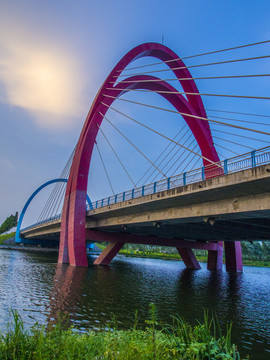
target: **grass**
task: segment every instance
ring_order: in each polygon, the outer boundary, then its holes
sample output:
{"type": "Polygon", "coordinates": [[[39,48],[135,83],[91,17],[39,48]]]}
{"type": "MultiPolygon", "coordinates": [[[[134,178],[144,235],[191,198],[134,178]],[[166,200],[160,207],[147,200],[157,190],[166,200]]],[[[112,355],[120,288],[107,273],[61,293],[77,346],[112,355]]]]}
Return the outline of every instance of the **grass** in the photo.
{"type": "Polygon", "coordinates": [[[15,232],[12,232],[12,233],[1,235],[0,236],[0,245],[3,245],[5,240],[9,240],[8,239],[15,236],[15,232]]]}
{"type": "MultiPolygon", "coordinates": [[[[125,256],[130,257],[150,258],[153,259],[174,260],[181,260],[180,256],[176,253],[169,254],[165,253],[161,253],[142,251],[138,251],[120,250],[119,253],[125,256]]],[[[270,261],[258,260],[251,260],[243,258],[243,265],[249,266],[266,267],[270,267],[270,261]]],[[[207,256],[197,255],[196,256],[197,260],[200,262],[207,262],[207,256]]]]}
{"type": "Polygon", "coordinates": [[[116,321],[108,330],[92,331],[80,334],[72,329],[66,329],[65,322],[59,321],[56,325],[44,326],[35,325],[30,331],[25,330],[22,320],[17,312],[13,311],[13,322],[7,325],[5,333],[0,335],[0,359],[11,360],[41,360],[61,359],[76,360],[84,359],[99,360],[103,359],[114,360],[143,360],[152,359],[156,360],[163,359],[194,360],[241,360],[240,356],[235,345],[231,344],[231,323],[227,327],[226,334],[223,335],[218,321],[214,315],[210,316],[206,311],[204,315],[204,321],[193,327],[179,317],[173,317],[173,325],[161,327],[158,321],[155,306],[150,304],[149,318],[145,322],[144,330],[138,328],[138,317],[136,312],[133,328],[127,330],[118,330],[116,321]]]}

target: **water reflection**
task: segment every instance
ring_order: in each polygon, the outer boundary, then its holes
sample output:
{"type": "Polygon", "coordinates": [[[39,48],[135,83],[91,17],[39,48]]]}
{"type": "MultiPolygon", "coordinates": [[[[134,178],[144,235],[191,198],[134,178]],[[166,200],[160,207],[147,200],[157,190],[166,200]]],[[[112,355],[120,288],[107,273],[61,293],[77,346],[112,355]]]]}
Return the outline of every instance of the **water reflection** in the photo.
{"type": "Polygon", "coordinates": [[[171,322],[170,315],[178,314],[192,323],[203,318],[203,308],[216,312],[223,326],[229,321],[233,321],[233,339],[240,345],[240,349],[251,354],[253,359],[264,360],[269,359],[270,349],[270,330],[269,305],[270,269],[254,268],[246,267],[243,274],[229,274],[224,271],[213,272],[206,270],[206,265],[202,263],[202,271],[186,270],[182,262],[118,257],[110,267],[90,266],[88,269],[56,264],[57,256],[50,254],[33,254],[0,250],[0,325],[2,329],[9,316],[7,310],[11,307],[19,310],[28,327],[38,321],[42,323],[55,321],[59,313],[68,315],[72,324],[82,331],[92,328],[106,327],[116,314],[122,328],[128,328],[133,322],[135,309],[139,311],[141,326],[148,315],[149,302],[155,302],[161,322],[171,322]]]}
{"type": "Polygon", "coordinates": [[[48,319],[48,323],[58,321],[59,318],[69,318],[69,322],[75,316],[77,312],[76,305],[81,302],[81,289],[86,280],[88,269],[81,267],[76,267],[58,264],[57,263],[53,282],[53,287],[50,296],[50,300],[48,305],[47,310],[49,314],[48,319]]]}

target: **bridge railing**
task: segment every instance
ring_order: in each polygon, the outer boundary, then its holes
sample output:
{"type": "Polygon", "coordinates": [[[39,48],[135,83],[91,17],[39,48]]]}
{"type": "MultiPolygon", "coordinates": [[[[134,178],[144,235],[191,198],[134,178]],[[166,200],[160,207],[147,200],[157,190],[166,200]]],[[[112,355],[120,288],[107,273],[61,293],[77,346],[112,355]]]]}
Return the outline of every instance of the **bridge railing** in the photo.
{"type": "MultiPolygon", "coordinates": [[[[147,195],[154,194],[158,192],[175,188],[202,181],[206,179],[228,174],[265,164],[270,163],[270,146],[257,150],[256,150],[228,159],[223,160],[223,161],[186,172],[149,184],[120,193],[94,202],[92,204],[93,208],[95,209],[129,200],[147,195]]],[[[89,206],[87,204],[87,211],[89,210],[89,206]]]]}
{"type": "Polygon", "coordinates": [[[49,218],[38,222],[33,225],[31,225],[22,229],[21,231],[22,231],[38,226],[45,223],[49,223],[60,219],[61,218],[61,214],[58,214],[49,218]]]}
{"type": "MultiPolygon", "coordinates": [[[[136,198],[157,193],[165,190],[169,190],[175,188],[202,181],[206,179],[233,173],[265,164],[270,163],[270,146],[258,150],[254,150],[248,153],[224,160],[220,162],[186,172],[152,183],[117,194],[91,203],[94,210],[95,209],[100,208],[136,198]]],[[[61,214],[60,214],[39,222],[23,229],[24,230],[46,223],[55,221],[61,219],[61,214]]],[[[87,203],[86,211],[90,210],[90,207],[87,203]]]]}

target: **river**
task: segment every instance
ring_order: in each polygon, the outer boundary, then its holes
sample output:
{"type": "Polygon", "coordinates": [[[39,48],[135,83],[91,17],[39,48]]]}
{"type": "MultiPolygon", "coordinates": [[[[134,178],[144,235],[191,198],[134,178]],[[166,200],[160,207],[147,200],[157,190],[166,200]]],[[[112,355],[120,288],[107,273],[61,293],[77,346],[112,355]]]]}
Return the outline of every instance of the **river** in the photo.
{"type": "Polygon", "coordinates": [[[233,340],[242,354],[249,354],[253,360],[270,360],[270,268],[244,267],[244,272],[239,274],[229,274],[224,271],[210,272],[203,263],[200,271],[187,270],[181,261],[117,257],[109,267],[91,265],[87,268],[77,268],[64,265],[57,265],[57,253],[12,251],[0,249],[0,329],[4,331],[6,324],[11,318],[10,309],[16,309],[21,315],[27,327],[34,325],[36,321],[42,324],[55,319],[59,313],[68,315],[71,323],[80,331],[108,326],[115,314],[121,328],[127,328],[133,323],[134,313],[137,308],[141,322],[147,317],[150,302],[155,303],[160,321],[167,323],[171,321],[171,315],[179,315],[195,325],[196,319],[203,320],[203,308],[216,312],[223,327],[228,321],[233,321],[233,340]]]}

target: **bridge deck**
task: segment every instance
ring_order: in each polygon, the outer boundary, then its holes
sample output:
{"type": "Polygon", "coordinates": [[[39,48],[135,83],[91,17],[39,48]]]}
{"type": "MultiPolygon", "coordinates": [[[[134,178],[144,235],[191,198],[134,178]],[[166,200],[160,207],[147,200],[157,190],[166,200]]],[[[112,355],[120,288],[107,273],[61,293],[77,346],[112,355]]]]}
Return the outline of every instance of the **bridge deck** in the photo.
{"type": "MultiPolygon", "coordinates": [[[[148,235],[165,238],[174,238],[201,241],[216,241],[221,240],[225,241],[240,240],[270,240],[270,166],[269,164],[206,180],[200,182],[126,201],[88,211],[86,215],[86,229],[128,233],[135,234],[148,235]]],[[[59,239],[60,229],[60,219],[53,222],[39,225],[21,232],[22,236],[28,238],[59,239]]]]}

